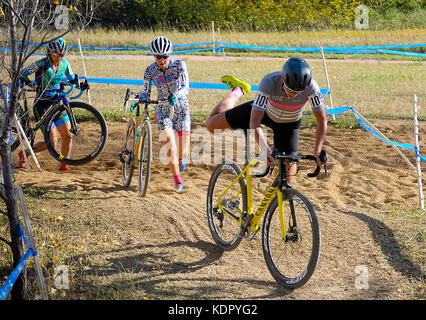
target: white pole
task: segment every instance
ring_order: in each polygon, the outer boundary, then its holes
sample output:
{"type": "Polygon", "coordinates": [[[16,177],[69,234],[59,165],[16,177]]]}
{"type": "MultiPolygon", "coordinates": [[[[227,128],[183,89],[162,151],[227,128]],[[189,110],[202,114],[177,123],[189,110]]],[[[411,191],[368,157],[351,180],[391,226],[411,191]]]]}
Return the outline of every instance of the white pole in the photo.
{"type": "MultiPolygon", "coordinates": [[[[20,212],[24,220],[25,233],[28,239],[29,247],[34,250],[36,249],[35,244],[34,236],[33,236],[31,224],[26,206],[24,197],[22,189],[20,186],[15,186],[15,192],[16,196],[19,200],[21,209],[20,212]]],[[[37,276],[38,274],[37,280],[42,293],[43,300],[49,300],[42,270],[38,255],[34,256],[36,266],[37,276]]]]}
{"type": "MultiPolygon", "coordinates": [[[[330,107],[333,108],[333,104],[331,91],[328,74],[323,48],[324,47],[320,47],[321,51],[323,63],[323,65],[325,73],[326,80],[327,86],[328,91],[329,89],[329,95],[330,107]]],[[[333,113],[332,117],[333,121],[335,120],[335,116],[333,113]]]]}
{"type": "Polygon", "coordinates": [[[213,53],[215,53],[215,32],[214,25],[214,21],[212,21],[212,35],[213,49],[213,53]]]}
{"type": "MultiPolygon", "coordinates": [[[[79,46],[80,53],[82,61],[83,71],[84,71],[84,75],[86,78],[87,80],[87,74],[84,59],[81,43],[79,38],[77,35],[77,38],[79,46]]],[[[87,92],[88,96],[88,101],[90,105],[91,103],[90,88],[89,90],[88,88],[87,92]]]]}
{"type": "Polygon", "coordinates": [[[217,30],[218,29],[219,38],[222,45],[222,50],[224,58],[226,57],[225,50],[224,46],[223,45],[222,37],[221,36],[220,29],[218,26],[217,30]]]}
{"type": "Polygon", "coordinates": [[[378,62],[380,65],[380,60],[379,45],[378,30],[377,24],[376,26],[376,34],[377,50],[377,56],[378,62]]]}
{"type": "Polygon", "coordinates": [[[26,160],[26,166],[28,163],[25,150],[23,146],[22,137],[23,137],[27,145],[31,155],[32,155],[35,162],[40,171],[41,169],[41,168],[38,161],[36,156],[31,146],[31,144],[28,140],[27,136],[26,136],[24,131],[18,119],[16,113],[15,116],[15,122],[18,129],[18,136],[21,142],[22,146],[22,148],[25,160],[26,160]]]}
{"type": "MultiPolygon", "coordinates": [[[[420,158],[417,154],[416,156],[417,176],[418,176],[419,196],[420,209],[424,209],[424,196],[422,188],[422,179],[421,175],[420,158]]],[[[414,125],[415,141],[415,145],[417,148],[417,152],[420,153],[419,148],[419,141],[418,134],[419,136],[418,124],[418,120],[417,113],[418,115],[417,99],[417,95],[414,95],[414,125]]]]}
{"type": "MultiPolygon", "coordinates": [[[[353,111],[366,123],[371,127],[375,129],[383,139],[388,140],[390,140],[382,133],[373,125],[357,111],[355,110],[353,111]]],[[[415,169],[415,167],[401,151],[395,145],[391,144],[392,147],[398,152],[411,168],[415,169]]]]}

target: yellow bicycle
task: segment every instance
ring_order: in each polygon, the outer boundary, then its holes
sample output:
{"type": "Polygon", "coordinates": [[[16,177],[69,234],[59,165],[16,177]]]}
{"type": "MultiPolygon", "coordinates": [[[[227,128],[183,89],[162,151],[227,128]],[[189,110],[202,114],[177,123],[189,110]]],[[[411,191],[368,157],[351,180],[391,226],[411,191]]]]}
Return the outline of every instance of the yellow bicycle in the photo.
{"type": "Polygon", "coordinates": [[[131,112],[136,111],[136,117],[131,117],[127,127],[126,134],[123,145],[118,157],[122,163],[122,178],[124,187],[129,187],[133,176],[135,166],[139,166],[139,196],[144,197],[147,191],[150,177],[152,156],[152,132],[149,114],[148,105],[161,103],[165,101],[149,100],[141,102],[138,99],[140,92],[134,91],[127,89],[124,101],[123,110],[123,116],[127,111],[129,101],[133,101],[130,107],[131,112]],[[142,113],[140,109],[140,103],[146,104],[142,113]],[[135,95],[135,99],[130,97],[135,95]]]}
{"type": "MultiPolygon", "coordinates": [[[[262,237],[262,245],[264,256],[268,268],[275,280],[284,287],[293,289],[301,286],[307,282],[312,275],[318,262],[320,251],[320,231],[318,218],[311,202],[303,193],[293,188],[286,179],[287,175],[287,163],[297,162],[301,160],[317,160],[313,155],[297,155],[273,154],[276,161],[275,166],[268,167],[263,174],[255,174],[253,169],[263,162],[256,158],[250,161],[243,171],[234,161],[227,161],[217,166],[213,172],[209,184],[207,198],[207,213],[209,229],[216,244],[224,250],[232,250],[236,248],[243,238],[254,239],[260,228],[259,224],[262,217],[266,212],[263,224],[262,237]],[[255,212],[253,208],[253,200],[252,177],[263,177],[275,171],[275,177],[255,212]]],[[[318,165],[315,172],[307,175],[314,178],[321,171],[318,165]]],[[[322,151],[320,157],[322,162],[326,162],[326,152],[322,151]]]]}

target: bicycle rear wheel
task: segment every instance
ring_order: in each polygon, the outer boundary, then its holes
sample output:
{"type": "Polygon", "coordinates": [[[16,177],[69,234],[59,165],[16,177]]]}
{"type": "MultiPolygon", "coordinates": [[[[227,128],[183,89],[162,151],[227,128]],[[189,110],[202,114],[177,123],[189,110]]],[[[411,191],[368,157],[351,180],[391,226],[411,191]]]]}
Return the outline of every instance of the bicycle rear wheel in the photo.
{"type": "Polygon", "coordinates": [[[127,127],[125,140],[125,144],[121,152],[122,160],[123,160],[122,165],[122,178],[124,187],[129,187],[133,176],[134,170],[134,156],[135,134],[135,121],[132,117],[127,127]]]}
{"type": "Polygon", "coordinates": [[[219,198],[222,194],[231,184],[241,172],[240,166],[233,162],[218,165],[212,174],[209,184],[207,198],[207,214],[209,229],[216,244],[221,248],[229,251],[234,249],[238,246],[242,239],[240,235],[240,229],[241,225],[238,221],[247,211],[247,193],[245,180],[242,178],[235,182],[231,188],[220,198],[220,203],[223,207],[223,210],[219,208],[218,203],[219,198]]]}
{"type": "Polygon", "coordinates": [[[63,163],[73,165],[83,165],[95,159],[103,150],[106,144],[108,133],[106,122],[103,116],[97,109],[90,105],[82,102],[70,102],[70,107],[75,115],[78,133],[71,133],[72,139],[72,144],[71,153],[68,158],[62,155],[62,140],[58,133],[58,142],[52,142],[50,136],[54,122],[57,121],[60,114],[65,108],[56,108],[49,117],[46,122],[46,126],[44,132],[44,139],[48,149],[54,158],[63,163]]]}
{"type": "Polygon", "coordinates": [[[264,222],[262,238],[264,256],[268,269],[275,280],[281,285],[287,288],[293,289],[302,286],[309,280],[313,273],[318,262],[320,250],[320,232],[318,219],[313,206],[307,197],[300,192],[294,189],[287,189],[284,194],[283,205],[285,229],[285,239],[283,239],[281,228],[278,205],[278,200],[276,196],[268,208],[264,222]]]}
{"type": "Polygon", "coordinates": [[[151,124],[148,122],[144,125],[143,130],[142,145],[141,145],[139,161],[139,196],[144,197],[147,191],[150,177],[151,170],[152,150],[152,133],[151,124]]]}

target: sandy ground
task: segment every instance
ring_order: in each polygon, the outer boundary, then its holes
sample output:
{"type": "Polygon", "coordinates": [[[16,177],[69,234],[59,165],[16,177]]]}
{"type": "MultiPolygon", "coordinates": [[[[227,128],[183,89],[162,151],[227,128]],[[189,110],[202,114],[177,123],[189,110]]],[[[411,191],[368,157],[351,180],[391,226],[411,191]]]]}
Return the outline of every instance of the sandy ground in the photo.
{"type": "MultiPolygon", "coordinates": [[[[148,195],[144,198],[137,197],[137,181],[135,177],[129,190],[122,187],[121,165],[117,158],[126,122],[109,122],[109,138],[106,148],[99,158],[89,164],[77,167],[70,173],[57,173],[58,164],[45,154],[39,156],[43,171],[20,169],[16,171],[17,184],[24,186],[37,185],[48,190],[70,194],[84,192],[97,201],[92,213],[107,216],[116,226],[114,233],[109,236],[119,241],[120,245],[106,247],[100,246],[89,253],[93,257],[103,257],[104,264],[87,266],[86,270],[72,278],[75,283],[83,283],[99,287],[132,288],[132,298],[177,299],[424,299],[424,267],[414,263],[396,237],[396,227],[387,214],[393,206],[416,207],[419,201],[417,174],[390,145],[382,142],[363,129],[345,130],[330,127],[326,139],[326,148],[329,158],[329,177],[322,174],[315,179],[305,177],[313,169],[308,167],[297,175],[292,185],[307,195],[313,202],[319,216],[322,239],[321,256],[313,277],[303,287],[293,291],[286,290],[277,285],[268,271],[263,258],[261,241],[243,241],[237,249],[231,252],[224,252],[218,249],[211,238],[206,219],[206,196],[208,184],[214,165],[189,165],[182,175],[186,190],[181,194],[174,193],[172,176],[158,160],[159,145],[157,129],[154,125],[154,161],[148,195]],[[355,285],[358,275],[355,270],[358,266],[366,266],[368,273],[368,288],[360,289],[355,285]]],[[[412,122],[395,121],[378,121],[374,124],[391,140],[414,144],[412,122]]],[[[301,132],[300,153],[312,153],[315,128],[303,128],[301,132]]],[[[420,123],[420,137],[426,136],[426,123],[420,123]]],[[[408,158],[414,163],[414,153],[404,151],[408,158]]],[[[81,292],[78,298],[86,298],[85,292],[81,292]]],[[[422,163],[422,170],[426,172],[426,164],[422,163]]],[[[73,214],[78,215],[80,210],[76,208],[73,214]]],[[[204,128],[202,123],[195,128],[204,128]]],[[[254,182],[261,189],[260,183],[254,182]]]]}

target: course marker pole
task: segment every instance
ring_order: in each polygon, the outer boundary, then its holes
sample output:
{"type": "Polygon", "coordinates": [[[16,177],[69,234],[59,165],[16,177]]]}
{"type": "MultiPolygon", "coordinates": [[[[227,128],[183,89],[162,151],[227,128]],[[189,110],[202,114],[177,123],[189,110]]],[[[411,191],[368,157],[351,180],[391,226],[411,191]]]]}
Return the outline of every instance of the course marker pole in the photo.
{"type": "MultiPolygon", "coordinates": [[[[78,36],[77,37],[78,43],[81,57],[82,61],[82,64],[85,78],[87,79],[87,74],[85,64],[82,48],[80,40],[78,36]]],[[[90,88],[89,90],[88,88],[87,92],[88,96],[88,101],[90,105],[91,103],[90,88]]]]}
{"type": "Polygon", "coordinates": [[[213,49],[213,53],[216,53],[215,48],[215,32],[214,25],[214,21],[212,21],[212,37],[213,49]]]}
{"type": "Polygon", "coordinates": [[[222,46],[222,50],[224,58],[226,57],[225,50],[225,46],[224,48],[222,38],[221,36],[220,29],[219,27],[217,28],[218,32],[220,41],[222,46]]]}
{"type": "Polygon", "coordinates": [[[422,181],[421,172],[420,161],[419,152],[420,154],[419,145],[419,141],[418,134],[419,136],[418,123],[418,119],[417,115],[418,113],[417,100],[417,96],[415,93],[414,98],[414,125],[415,141],[415,145],[417,149],[416,159],[417,173],[418,178],[419,194],[419,200],[420,208],[424,210],[424,196],[422,188],[422,181]]]}
{"type": "MultiPolygon", "coordinates": [[[[333,107],[332,95],[329,80],[328,73],[326,65],[325,57],[323,49],[323,47],[320,48],[321,51],[323,63],[325,74],[327,86],[328,91],[329,89],[329,94],[330,108],[334,108],[333,107]]],[[[335,116],[333,113],[332,118],[332,120],[335,121],[335,116]]]]}
{"type": "MultiPolygon", "coordinates": [[[[25,202],[25,200],[22,188],[19,186],[15,186],[15,192],[16,196],[20,203],[20,212],[23,218],[24,222],[25,233],[28,239],[28,243],[30,248],[34,251],[36,251],[34,236],[33,236],[31,224],[25,202]]],[[[49,300],[46,287],[44,278],[43,273],[39,259],[38,254],[35,254],[34,256],[36,268],[38,284],[41,291],[43,300],[49,300]]]]}
{"type": "Polygon", "coordinates": [[[17,128],[18,138],[20,141],[21,146],[26,163],[26,168],[29,169],[28,158],[27,158],[24,145],[23,140],[24,139],[27,145],[31,155],[32,155],[35,162],[39,170],[41,170],[41,168],[36,156],[26,135],[17,117],[16,112],[15,115],[15,121],[17,128]]]}

